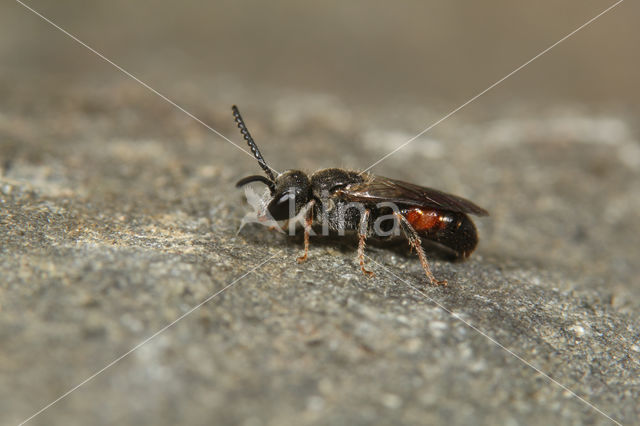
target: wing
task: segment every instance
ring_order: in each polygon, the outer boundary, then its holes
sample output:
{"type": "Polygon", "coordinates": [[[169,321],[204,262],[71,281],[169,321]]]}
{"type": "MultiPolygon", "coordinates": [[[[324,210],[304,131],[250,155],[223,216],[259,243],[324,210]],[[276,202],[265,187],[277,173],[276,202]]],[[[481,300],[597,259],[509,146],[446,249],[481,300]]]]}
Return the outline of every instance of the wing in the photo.
{"type": "Polygon", "coordinates": [[[379,176],[371,176],[364,182],[350,185],[338,191],[344,198],[350,201],[369,202],[379,202],[386,201],[413,206],[441,209],[456,212],[485,216],[489,214],[486,210],[466,199],[430,188],[379,176]]]}

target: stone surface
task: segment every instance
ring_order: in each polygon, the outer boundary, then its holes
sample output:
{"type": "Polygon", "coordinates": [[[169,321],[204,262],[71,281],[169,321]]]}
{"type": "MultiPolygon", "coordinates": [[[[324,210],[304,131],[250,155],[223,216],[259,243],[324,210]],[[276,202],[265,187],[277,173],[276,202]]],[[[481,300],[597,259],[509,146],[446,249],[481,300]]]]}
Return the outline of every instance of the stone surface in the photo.
{"type": "MultiPolygon", "coordinates": [[[[252,224],[236,236],[236,229],[248,207],[233,182],[260,169],[250,157],[133,82],[43,95],[34,90],[2,87],[5,101],[0,112],[0,341],[0,423],[15,425],[214,295],[222,292],[33,419],[30,424],[230,424],[263,425],[407,423],[488,424],[610,424],[609,419],[526,365],[525,360],[617,420],[627,424],[638,423],[640,388],[639,256],[640,208],[640,145],[630,117],[569,106],[541,112],[530,106],[501,110],[482,118],[447,121],[375,168],[375,172],[438,188],[470,198],[490,210],[492,216],[476,220],[482,241],[476,253],[465,263],[432,259],[433,273],[451,283],[446,289],[427,286],[418,260],[401,247],[369,247],[375,278],[363,277],[356,262],[354,240],[312,239],[309,262],[297,265],[302,242],[252,224]]],[[[269,103],[270,90],[251,94],[264,101],[243,108],[245,120],[273,168],[366,167],[417,132],[439,113],[409,105],[403,117],[381,107],[355,113],[330,96],[291,94],[269,103]]],[[[187,99],[191,112],[240,144],[228,110],[237,92],[229,91],[213,105],[197,96],[187,99]]]]}

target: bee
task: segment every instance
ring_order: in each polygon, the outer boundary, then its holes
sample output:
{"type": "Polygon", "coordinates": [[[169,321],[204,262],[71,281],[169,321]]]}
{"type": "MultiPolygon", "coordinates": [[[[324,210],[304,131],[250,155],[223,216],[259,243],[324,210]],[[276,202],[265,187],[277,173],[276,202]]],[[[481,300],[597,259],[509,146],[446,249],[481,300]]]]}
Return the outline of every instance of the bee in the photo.
{"type": "Polygon", "coordinates": [[[362,272],[369,277],[374,274],[365,268],[364,255],[367,238],[388,238],[393,235],[404,235],[411,249],[416,251],[427,278],[432,285],[447,285],[447,280],[437,280],[431,271],[422,244],[423,239],[434,242],[449,251],[454,259],[465,259],[474,251],[478,242],[476,227],[468,215],[487,216],[488,212],[472,202],[460,197],[429,188],[402,181],[360,172],[334,168],[319,170],[310,175],[300,170],[288,170],[277,174],[268,166],[248,130],[238,109],[234,104],[232,110],[234,119],[242,135],[266,176],[260,175],[247,176],[236,183],[239,188],[251,182],[260,182],[266,185],[269,191],[264,202],[263,216],[278,222],[296,219],[304,223],[304,253],[297,259],[300,264],[307,259],[309,250],[309,239],[314,224],[322,223],[324,231],[337,231],[341,236],[347,231],[357,232],[358,238],[357,256],[362,272]]]}

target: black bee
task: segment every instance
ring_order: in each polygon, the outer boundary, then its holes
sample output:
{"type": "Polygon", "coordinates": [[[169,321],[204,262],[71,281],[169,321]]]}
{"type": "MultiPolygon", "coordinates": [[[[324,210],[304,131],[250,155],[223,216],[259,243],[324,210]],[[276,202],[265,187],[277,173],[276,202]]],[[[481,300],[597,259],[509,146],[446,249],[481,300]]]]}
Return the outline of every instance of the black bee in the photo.
{"type": "Polygon", "coordinates": [[[262,156],[255,142],[248,131],[237,107],[233,105],[232,110],[237,125],[266,176],[256,175],[246,177],[237,182],[237,188],[255,181],[266,184],[270,193],[264,213],[276,221],[284,221],[302,217],[304,221],[304,254],[298,258],[298,262],[306,261],[308,255],[309,239],[313,223],[323,223],[323,230],[337,231],[341,236],[346,231],[356,231],[359,237],[358,258],[363,274],[372,275],[364,266],[365,241],[367,237],[385,238],[402,233],[409,243],[410,247],[416,250],[426,275],[432,284],[447,285],[446,281],[437,281],[430,269],[421,242],[421,238],[435,242],[449,250],[454,258],[461,259],[468,257],[476,247],[478,240],[475,226],[467,214],[488,215],[487,211],[465,199],[433,189],[383,177],[335,168],[320,170],[310,175],[298,170],[289,170],[275,175],[262,156]]]}

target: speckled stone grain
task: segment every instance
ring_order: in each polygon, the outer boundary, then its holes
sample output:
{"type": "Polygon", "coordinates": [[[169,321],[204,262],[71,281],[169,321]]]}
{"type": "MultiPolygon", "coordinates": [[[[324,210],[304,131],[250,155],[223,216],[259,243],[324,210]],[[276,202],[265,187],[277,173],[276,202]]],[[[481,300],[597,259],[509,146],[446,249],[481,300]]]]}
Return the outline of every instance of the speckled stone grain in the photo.
{"type": "MultiPolygon", "coordinates": [[[[640,143],[628,116],[591,112],[569,106],[552,110],[507,109],[477,120],[451,119],[377,166],[373,172],[434,187],[470,198],[490,211],[492,216],[476,220],[482,242],[468,262],[452,263],[433,257],[433,273],[451,283],[447,288],[427,286],[418,260],[402,247],[369,246],[375,278],[363,277],[356,262],[354,241],[312,239],[308,263],[296,264],[303,243],[254,224],[235,234],[247,206],[234,181],[260,170],[251,158],[134,83],[112,87],[43,96],[4,87],[0,127],[0,424],[19,423],[212,295],[233,285],[35,418],[29,424],[231,424],[254,425],[347,424],[611,424],[610,420],[506,351],[511,351],[624,425],[638,423],[640,390],[640,255],[640,143]]],[[[291,94],[280,100],[257,92],[255,104],[243,108],[245,120],[273,168],[366,167],[423,128],[434,112],[408,106],[405,118],[391,118],[383,108],[354,112],[333,99],[291,94]]],[[[211,103],[196,97],[187,101],[200,118],[240,144],[230,116],[231,93],[211,103]]]]}

